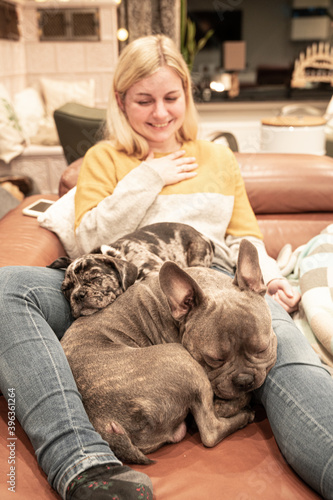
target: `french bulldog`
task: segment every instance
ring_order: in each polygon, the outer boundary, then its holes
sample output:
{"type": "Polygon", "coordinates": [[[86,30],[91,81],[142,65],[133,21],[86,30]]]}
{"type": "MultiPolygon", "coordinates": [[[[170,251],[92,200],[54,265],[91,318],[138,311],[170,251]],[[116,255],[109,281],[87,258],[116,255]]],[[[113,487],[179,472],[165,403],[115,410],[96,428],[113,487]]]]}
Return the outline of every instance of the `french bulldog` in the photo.
{"type": "Polygon", "coordinates": [[[276,360],[277,341],[272,328],[270,312],[264,297],[266,290],[263,282],[256,249],[247,239],[241,241],[236,273],[234,278],[211,269],[200,267],[182,269],[170,260],[162,265],[160,271],[133,285],[112,304],[90,316],[78,318],[66,332],[61,342],[74,376],[89,418],[96,429],[121,461],[148,464],[152,461],[145,455],[165,444],[179,442],[186,434],[186,415],[192,414],[199,430],[202,443],[208,447],[214,446],[230,434],[253,421],[254,414],[247,406],[251,397],[251,392],[261,386],[276,360]]]}
{"type": "Polygon", "coordinates": [[[155,223],[141,228],[117,240],[110,245],[104,245],[93,250],[93,252],[73,260],[68,257],[61,257],[48,266],[52,268],[67,268],[62,286],[62,291],[70,302],[73,318],[90,315],[112,303],[115,299],[137,280],[142,280],[150,273],[159,270],[164,262],[170,260],[182,267],[202,266],[209,267],[212,263],[214,252],[214,244],[208,239],[189,225],[177,223],[155,223]]]}

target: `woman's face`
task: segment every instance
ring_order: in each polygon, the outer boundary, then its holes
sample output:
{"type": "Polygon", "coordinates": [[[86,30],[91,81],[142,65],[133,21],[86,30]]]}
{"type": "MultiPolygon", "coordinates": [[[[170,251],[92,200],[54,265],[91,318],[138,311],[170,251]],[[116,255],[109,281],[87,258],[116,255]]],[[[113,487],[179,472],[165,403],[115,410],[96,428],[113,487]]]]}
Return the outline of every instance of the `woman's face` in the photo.
{"type": "Polygon", "coordinates": [[[182,125],[184,120],[186,107],[185,95],[181,79],[172,69],[167,66],[163,66],[156,72],[150,76],[141,80],[135,84],[127,91],[124,102],[123,109],[132,128],[147,140],[151,151],[156,152],[171,152],[179,149],[179,144],[176,139],[176,133],[182,125]]]}

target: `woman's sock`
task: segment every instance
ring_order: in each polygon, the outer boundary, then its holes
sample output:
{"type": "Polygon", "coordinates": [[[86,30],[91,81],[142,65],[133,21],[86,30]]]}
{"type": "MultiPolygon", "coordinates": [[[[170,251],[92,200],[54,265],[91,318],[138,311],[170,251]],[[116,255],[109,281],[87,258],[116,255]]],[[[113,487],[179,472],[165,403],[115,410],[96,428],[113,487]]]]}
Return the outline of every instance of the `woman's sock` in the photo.
{"type": "Polygon", "coordinates": [[[98,500],[153,500],[152,484],[148,476],[140,472],[138,472],[126,466],[107,464],[103,464],[91,468],[84,471],[71,481],[67,489],[66,500],[91,500],[89,499],[98,500]]]}

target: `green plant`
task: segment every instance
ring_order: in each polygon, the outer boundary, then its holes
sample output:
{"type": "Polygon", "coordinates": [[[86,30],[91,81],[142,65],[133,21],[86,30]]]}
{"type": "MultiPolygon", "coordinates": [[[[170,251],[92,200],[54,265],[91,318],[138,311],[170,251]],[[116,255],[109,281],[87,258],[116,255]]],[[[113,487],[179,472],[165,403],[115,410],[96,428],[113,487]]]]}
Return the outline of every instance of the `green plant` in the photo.
{"type": "Polygon", "coordinates": [[[195,24],[187,15],[187,0],[181,0],[181,52],[188,67],[191,72],[193,68],[194,60],[198,52],[203,49],[209,39],[213,34],[215,30],[209,29],[205,36],[196,42],[195,37],[196,33],[196,29],[195,24]]]}

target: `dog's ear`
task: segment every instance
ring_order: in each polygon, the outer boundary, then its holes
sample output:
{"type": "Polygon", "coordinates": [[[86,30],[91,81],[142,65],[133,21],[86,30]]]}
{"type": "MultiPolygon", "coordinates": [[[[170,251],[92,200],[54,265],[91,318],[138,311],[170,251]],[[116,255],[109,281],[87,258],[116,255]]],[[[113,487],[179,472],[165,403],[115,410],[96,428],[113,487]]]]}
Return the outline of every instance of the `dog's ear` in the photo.
{"type": "Polygon", "coordinates": [[[116,258],[106,255],[105,256],[105,263],[112,268],[116,270],[118,274],[120,279],[120,283],[124,292],[128,288],[133,284],[134,284],[137,278],[138,274],[138,270],[136,266],[132,263],[122,259],[116,258]]]}
{"type": "Polygon", "coordinates": [[[119,251],[115,248],[109,245],[102,245],[100,248],[100,253],[104,254],[102,255],[107,255],[120,259],[122,259],[122,255],[120,251],[119,251]]]}
{"type": "Polygon", "coordinates": [[[233,283],[242,290],[251,290],[261,295],[265,295],[267,288],[264,283],[259,263],[258,253],[256,248],[250,241],[243,239],[240,244],[237,267],[235,276],[233,283]]]}
{"type": "Polygon", "coordinates": [[[47,268],[60,269],[65,269],[70,265],[73,260],[66,256],[65,256],[55,260],[54,262],[47,266],[46,266],[47,268]]]}
{"type": "Polygon", "coordinates": [[[173,262],[169,261],[164,263],[159,272],[159,280],[161,289],[166,296],[173,318],[179,321],[188,314],[189,311],[203,302],[204,298],[204,293],[194,279],[173,262]]]}

